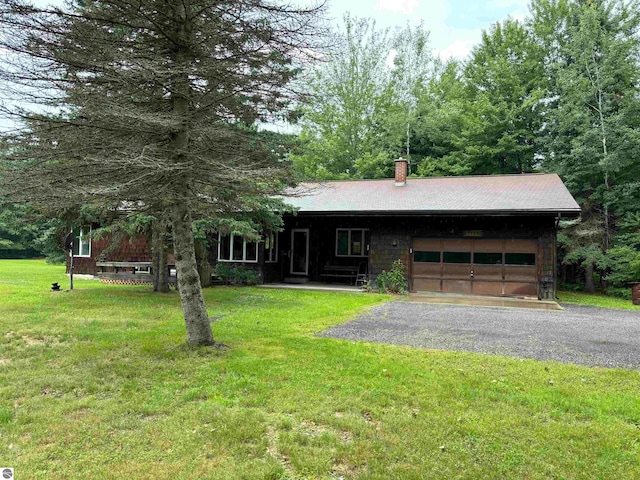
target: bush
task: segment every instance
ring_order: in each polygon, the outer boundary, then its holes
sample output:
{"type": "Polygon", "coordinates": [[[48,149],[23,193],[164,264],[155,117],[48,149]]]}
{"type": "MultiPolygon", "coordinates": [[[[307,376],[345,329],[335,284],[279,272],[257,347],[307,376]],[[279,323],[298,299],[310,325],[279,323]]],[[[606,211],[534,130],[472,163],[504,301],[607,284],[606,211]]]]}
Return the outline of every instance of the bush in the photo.
{"type": "Polygon", "coordinates": [[[227,285],[231,284],[234,276],[233,267],[226,263],[218,263],[214,270],[214,274],[217,276],[227,285]]]}
{"type": "Polygon", "coordinates": [[[241,266],[235,268],[235,282],[240,284],[247,285],[257,285],[259,282],[259,277],[258,273],[254,270],[250,269],[241,266]]]}
{"type": "Polygon", "coordinates": [[[606,295],[614,297],[621,298],[627,300],[631,300],[632,296],[631,287],[624,288],[614,287],[610,287],[606,289],[606,295]]]}
{"type": "Polygon", "coordinates": [[[377,289],[381,293],[386,293],[403,294],[407,292],[407,285],[405,277],[405,267],[402,261],[399,259],[394,261],[391,270],[388,272],[384,270],[377,276],[375,281],[377,289]]]}
{"type": "Polygon", "coordinates": [[[226,285],[234,284],[251,285],[257,285],[261,279],[255,270],[249,269],[243,266],[234,266],[220,261],[216,266],[214,271],[216,276],[220,277],[226,285]]]}

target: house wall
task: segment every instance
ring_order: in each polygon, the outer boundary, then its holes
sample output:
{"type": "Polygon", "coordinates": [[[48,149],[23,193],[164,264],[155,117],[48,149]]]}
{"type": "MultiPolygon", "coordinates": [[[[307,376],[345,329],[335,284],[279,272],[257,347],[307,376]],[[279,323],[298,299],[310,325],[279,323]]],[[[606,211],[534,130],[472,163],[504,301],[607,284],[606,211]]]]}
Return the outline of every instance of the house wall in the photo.
{"type": "MultiPolygon", "coordinates": [[[[92,240],[91,247],[91,257],[84,257],[74,256],[74,273],[95,275],[97,271],[96,261],[141,262],[152,262],[150,245],[145,236],[137,236],[133,239],[125,234],[115,245],[112,245],[112,237],[108,235],[98,240],[92,240]]],[[[169,253],[168,258],[168,264],[174,264],[175,260],[173,254],[169,253]]],[[[69,273],[70,260],[67,256],[67,273],[69,273]]]]}
{"type": "Polygon", "coordinates": [[[472,235],[476,238],[508,239],[513,238],[538,238],[538,278],[546,283],[542,298],[555,298],[556,233],[554,216],[459,217],[413,216],[382,216],[378,217],[344,216],[339,217],[301,215],[285,217],[285,230],[280,235],[278,264],[265,269],[264,281],[280,281],[289,276],[291,229],[296,228],[308,228],[310,232],[309,277],[310,281],[321,281],[320,273],[324,264],[356,265],[364,259],[358,257],[348,258],[335,256],[335,237],[337,228],[365,228],[369,230],[368,244],[369,248],[369,276],[372,281],[384,270],[390,270],[395,260],[400,259],[405,266],[405,277],[410,279],[411,251],[413,238],[464,238],[472,235]]]}
{"type": "MultiPolygon", "coordinates": [[[[260,242],[258,246],[258,261],[256,262],[225,261],[219,263],[224,263],[230,266],[247,268],[245,269],[255,271],[258,275],[261,283],[271,283],[277,281],[275,276],[270,275],[269,263],[265,263],[265,259],[264,242],[260,242]]],[[[208,261],[214,270],[218,262],[218,239],[217,235],[210,235],[207,239],[210,246],[208,253],[208,261]]]]}

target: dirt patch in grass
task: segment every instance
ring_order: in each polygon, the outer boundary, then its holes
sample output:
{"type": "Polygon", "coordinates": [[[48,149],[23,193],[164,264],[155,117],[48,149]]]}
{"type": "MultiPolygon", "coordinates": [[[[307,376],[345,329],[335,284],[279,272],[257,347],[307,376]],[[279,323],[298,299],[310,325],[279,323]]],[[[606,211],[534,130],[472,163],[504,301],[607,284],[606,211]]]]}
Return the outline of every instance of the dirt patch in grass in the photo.
{"type": "Polygon", "coordinates": [[[62,336],[36,336],[25,333],[21,334],[11,331],[4,334],[8,344],[24,344],[27,348],[44,346],[53,347],[66,343],[62,336]]]}

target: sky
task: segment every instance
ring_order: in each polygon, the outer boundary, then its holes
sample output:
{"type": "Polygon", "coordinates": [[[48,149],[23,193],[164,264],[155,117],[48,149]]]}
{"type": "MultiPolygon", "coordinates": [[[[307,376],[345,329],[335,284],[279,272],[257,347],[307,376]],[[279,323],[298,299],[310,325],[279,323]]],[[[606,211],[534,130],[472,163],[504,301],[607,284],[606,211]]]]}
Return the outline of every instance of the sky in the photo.
{"type": "MultiPolygon", "coordinates": [[[[376,22],[376,26],[382,28],[400,26],[404,26],[408,23],[416,24],[423,20],[425,26],[431,33],[431,47],[444,59],[452,57],[463,59],[470,53],[472,46],[480,41],[482,29],[487,29],[494,23],[502,20],[509,16],[516,19],[522,19],[526,15],[528,0],[347,0],[328,0],[328,14],[336,23],[341,23],[343,15],[348,11],[352,16],[373,18],[376,22]]],[[[32,0],[36,5],[62,4],[62,0],[32,0]]]]}
{"type": "Polygon", "coordinates": [[[408,23],[416,24],[423,20],[425,26],[431,33],[431,47],[444,59],[452,57],[463,59],[469,54],[474,44],[480,41],[482,29],[487,29],[493,24],[510,16],[515,19],[523,19],[527,13],[528,0],[487,0],[483,1],[469,0],[330,0],[329,14],[338,20],[348,11],[354,16],[374,18],[376,26],[382,28],[400,26],[404,26],[408,23]]]}

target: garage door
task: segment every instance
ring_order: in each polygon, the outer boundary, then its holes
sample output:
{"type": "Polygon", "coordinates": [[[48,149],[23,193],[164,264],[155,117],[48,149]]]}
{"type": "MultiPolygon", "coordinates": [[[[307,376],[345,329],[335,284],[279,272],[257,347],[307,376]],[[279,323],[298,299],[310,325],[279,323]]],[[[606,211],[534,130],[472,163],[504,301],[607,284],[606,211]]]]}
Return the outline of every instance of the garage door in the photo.
{"type": "Polygon", "coordinates": [[[429,239],[414,239],[412,261],[412,290],[484,295],[511,296],[522,295],[533,296],[537,295],[537,240],[533,239],[429,239]]]}

